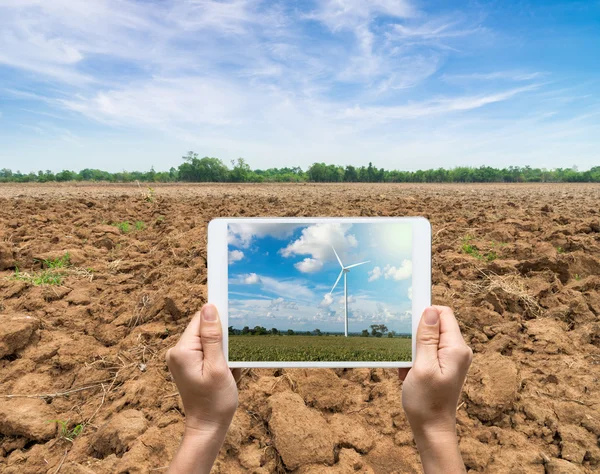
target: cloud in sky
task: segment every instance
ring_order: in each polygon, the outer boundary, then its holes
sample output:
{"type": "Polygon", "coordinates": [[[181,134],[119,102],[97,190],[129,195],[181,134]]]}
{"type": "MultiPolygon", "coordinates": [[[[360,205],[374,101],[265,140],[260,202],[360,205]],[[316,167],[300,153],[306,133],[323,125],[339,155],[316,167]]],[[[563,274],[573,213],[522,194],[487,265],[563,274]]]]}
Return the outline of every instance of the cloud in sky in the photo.
{"type": "Polygon", "coordinates": [[[228,263],[231,264],[236,262],[244,258],[244,255],[242,251],[237,250],[233,250],[228,252],[228,263]]]}
{"type": "Polygon", "coordinates": [[[323,261],[311,258],[305,258],[305,259],[293,265],[301,272],[304,273],[313,273],[319,271],[323,266],[323,261]]]}
{"type": "Polygon", "coordinates": [[[386,279],[400,280],[404,280],[408,279],[412,277],[412,260],[403,260],[401,265],[396,267],[388,264],[383,268],[384,275],[386,279]]]}
{"type": "Polygon", "coordinates": [[[344,321],[344,283],[339,283],[334,291],[329,292],[340,273],[339,264],[329,242],[335,243],[343,260],[347,265],[368,260],[378,266],[379,282],[368,281],[373,274],[366,265],[353,267],[348,275],[347,288],[348,313],[351,331],[360,331],[370,324],[385,323],[395,330],[410,330],[410,317],[407,324],[406,315],[412,306],[407,291],[410,285],[411,253],[412,227],[402,223],[330,223],[304,224],[300,221],[294,229],[279,230],[270,223],[261,224],[254,222],[252,226],[236,229],[229,245],[229,251],[244,247],[244,258],[230,265],[229,294],[232,310],[232,318],[238,326],[259,324],[280,329],[320,328],[325,331],[340,331],[344,321]],[[363,323],[368,325],[359,329],[357,323],[363,323]]]}
{"type": "Polygon", "coordinates": [[[352,225],[337,223],[332,224],[326,223],[320,223],[304,228],[300,237],[296,240],[290,243],[280,251],[281,255],[285,257],[289,257],[297,255],[310,255],[312,259],[325,260],[331,260],[335,261],[335,255],[332,249],[332,245],[339,254],[345,251],[358,246],[358,242],[355,236],[349,232],[352,225]]]}
{"type": "Polygon", "coordinates": [[[260,282],[260,277],[255,273],[251,273],[247,275],[242,277],[242,279],[243,283],[248,285],[257,284],[260,282]]]}
{"type": "Polygon", "coordinates": [[[333,297],[330,293],[326,293],[323,298],[323,299],[320,304],[321,307],[329,307],[333,302],[333,297]]]}
{"type": "Polygon", "coordinates": [[[316,161],[363,165],[367,156],[378,166],[407,168],[508,163],[555,166],[596,164],[599,86],[593,81],[599,69],[583,52],[600,45],[600,34],[587,27],[600,10],[596,3],[577,10],[568,6],[530,7],[535,13],[524,20],[511,2],[493,7],[406,0],[273,2],[260,0],[189,1],[82,0],[4,0],[0,2],[0,131],[1,153],[12,156],[22,169],[81,168],[81,151],[96,165],[110,170],[176,167],[187,149],[226,160],[244,156],[253,167],[309,165],[316,161]],[[529,41],[550,27],[556,33],[543,42],[529,41]],[[566,15],[546,13],[560,7],[570,11],[569,22],[561,21],[566,15]],[[59,127],[61,134],[34,132],[59,127]],[[547,102],[548,93],[555,93],[557,101],[547,102]],[[559,162],[567,154],[574,163],[559,162]],[[519,54],[506,55],[508,49],[518,49],[519,54]],[[530,127],[532,113],[540,118],[530,127]],[[565,92],[566,80],[574,91],[565,92]],[[588,98],[568,101],[567,96],[588,98]]]}
{"type": "Polygon", "coordinates": [[[312,299],[314,296],[313,292],[302,282],[298,280],[288,279],[283,280],[263,275],[259,275],[255,273],[251,273],[244,275],[240,275],[230,281],[230,284],[237,282],[247,285],[260,285],[262,291],[285,297],[292,295],[296,298],[301,299],[312,299]]]}
{"type": "Polygon", "coordinates": [[[369,276],[368,281],[370,282],[378,280],[383,274],[382,269],[378,266],[377,266],[372,269],[374,270],[369,271],[369,276]]]}
{"type": "Polygon", "coordinates": [[[412,261],[405,258],[399,266],[394,266],[387,264],[383,269],[379,266],[375,266],[369,273],[368,281],[371,282],[378,280],[382,275],[385,279],[398,280],[405,280],[412,277],[412,261]]]}
{"type": "Polygon", "coordinates": [[[293,231],[300,226],[299,224],[289,223],[266,223],[244,222],[238,223],[230,223],[228,226],[228,244],[234,246],[245,248],[249,247],[253,239],[268,236],[278,239],[284,239],[292,235],[293,231]]]}

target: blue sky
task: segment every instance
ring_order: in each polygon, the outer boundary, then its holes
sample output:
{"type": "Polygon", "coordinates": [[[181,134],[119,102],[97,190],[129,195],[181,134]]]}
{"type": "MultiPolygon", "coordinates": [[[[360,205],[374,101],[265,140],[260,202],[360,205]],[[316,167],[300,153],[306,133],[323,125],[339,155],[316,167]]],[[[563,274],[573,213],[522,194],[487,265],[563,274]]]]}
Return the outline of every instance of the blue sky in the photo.
{"type": "Polygon", "coordinates": [[[577,165],[582,170],[598,164],[600,121],[599,95],[600,1],[468,1],[378,0],[269,1],[149,0],[0,0],[0,166],[19,170],[100,168],[111,171],[177,167],[188,150],[228,161],[243,156],[255,169],[282,165],[306,167],[316,161],[360,165],[372,161],[376,166],[396,169],[516,164],[551,168],[577,165]]]}
{"type": "Polygon", "coordinates": [[[359,332],[373,324],[384,324],[391,330],[411,334],[412,296],[412,232],[410,224],[396,223],[369,223],[351,224],[327,223],[311,224],[247,223],[229,224],[228,240],[229,324],[239,329],[259,325],[269,328],[311,331],[318,327],[321,331],[344,332],[344,307],[343,276],[333,291],[331,291],[341,270],[332,247],[336,250],[344,266],[367,262],[351,269],[347,275],[349,332],[359,332]]]}

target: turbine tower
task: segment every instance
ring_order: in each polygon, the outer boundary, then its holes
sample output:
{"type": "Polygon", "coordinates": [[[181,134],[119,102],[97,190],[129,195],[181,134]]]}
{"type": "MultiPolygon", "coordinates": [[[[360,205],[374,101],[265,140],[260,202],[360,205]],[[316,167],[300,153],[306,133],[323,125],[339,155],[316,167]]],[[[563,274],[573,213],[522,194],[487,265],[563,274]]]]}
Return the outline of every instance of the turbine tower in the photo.
{"type": "Polygon", "coordinates": [[[347,266],[344,266],[333,245],[332,248],[339,263],[341,267],[341,271],[337,279],[330,292],[331,295],[343,274],[344,278],[344,301],[345,323],[345,337],[348,337],[348,310],[347,287],[347,274],[351,268],[370,262],[371,261],[366,261],[347,266]]]}

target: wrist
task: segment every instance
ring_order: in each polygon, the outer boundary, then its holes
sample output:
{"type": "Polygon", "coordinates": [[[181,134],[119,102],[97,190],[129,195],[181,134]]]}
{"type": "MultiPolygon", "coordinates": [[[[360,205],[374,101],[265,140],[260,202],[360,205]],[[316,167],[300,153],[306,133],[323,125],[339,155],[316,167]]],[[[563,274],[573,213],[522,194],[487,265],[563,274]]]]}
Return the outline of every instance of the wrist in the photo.
{"type": "Polygon", "coordinates": [[[187,419],[182,441],[177,453],[173,459],[169,468],[169,473],[177,474],[183,472],[197,474],[209,474],[215,460],[224,441],[227,431],[227,427],[212,423],[204,423],[199,427],[189,424],[187,419]]]}
{"type": "Polygon", "coordinates": [[[456,424],[454,420],[449,420],[446,422],[442,422],[434,424],[428,424],[422,425],[413,429],[413,434],[420,451],[423,449],[434,450],[450,447],[458,445],[458,440],[456,432],[456,424]]]}
{"type": "Polygon", "coordinates": [[[427,429],[417,433],[414,433],[415,440],[421,452],[421,449],[434,450],[451,447],[454,447],[458,445],[458,438],[454,428],[441,430],[435,429],[427,429]]]}
{"type": "Polygon", "coordinates": [[[415,439],[424,469],[424,472],[428,474],[458,474],[462,474],[466,472],[459,448],[458,439],[456,432],[455,425],[449,426],[439,426],[429,427],[414,433],[415,439]]]}
{"type": "Polygon", "coordinates": [[[202,440],[208,441],[213,439],[224,438],[228,430],[229,423],[218,423],[204,420],[200,421],[186,419],[184,433],[184,438],[202,440]]]}

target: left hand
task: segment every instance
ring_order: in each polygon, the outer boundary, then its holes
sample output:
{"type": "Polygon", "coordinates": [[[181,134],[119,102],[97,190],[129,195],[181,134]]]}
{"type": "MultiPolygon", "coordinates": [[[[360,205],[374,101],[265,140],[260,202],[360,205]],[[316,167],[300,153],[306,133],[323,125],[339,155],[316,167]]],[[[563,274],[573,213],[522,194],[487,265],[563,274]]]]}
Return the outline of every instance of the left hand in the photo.
{"type": "Polygon", "coordinates": [[[181,396],[185,412],[186,432],[205,433],[227,430],[236,411],[238,400],[238,392],[236,382],[240,377],[241,369],[234,369],[233,374],[228,367],[223,351],[223,332],[217,308],[211,304],[205,304],[200,312],[196,313],[176,345],[166,352],[166,361],[181,396]]]}

